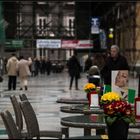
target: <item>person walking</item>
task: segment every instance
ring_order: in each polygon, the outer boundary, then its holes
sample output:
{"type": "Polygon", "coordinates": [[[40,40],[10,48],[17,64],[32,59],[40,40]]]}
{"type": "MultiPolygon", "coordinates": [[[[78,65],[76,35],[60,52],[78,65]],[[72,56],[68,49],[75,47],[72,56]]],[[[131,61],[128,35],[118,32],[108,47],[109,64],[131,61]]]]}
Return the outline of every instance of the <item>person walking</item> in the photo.
{"type": "Polygon", "coordinates": [[[73,55],[69,60],[67,66],[68,66],[68,70],[70,77],[70,84],[69,89],[71,90],[74,78],[75,80],[75,89],[78,90],[79,90],[78,85],[78,80],[80,77],[80,72],[81,66],[80,68],[80,63],[77,58],[76,55],[73,55]]]}
{"type": "Polygon", "coordinates": [[[8,90],[12,90],[10,89],[16,90],[17,75],[17,69],[18,59],[17,59],[15,54],[11,54],[13,55],[8,59],[6,66],[8,77],[8,90]]]}
{"type": "Polygon", "coordinates": [[[106,60],[104,67],[102,68],[100,72],[101,74],[101,76],[103,80],[105,85],[111,85],[111,74],[112,70],[129,70],[129,66],[127,61],[125,57],[121,55],[119,51],[119,47],[116,45],[112,45],[110,51],[111,54],[110,55],[106,60]]]}
{"type": "Polygon", "coordinates": [[[51,75],[50,74],[52,68],[52,64],[49,58],[47,58],[46,63],[46,67],[47,75],[51,75]]]}
{"type": "Polygon", "coordinates": [[[24,87],[26,91],[28,88],[28,76],[32,75],[31,74],[29,67],[32,63],[32,62],[31,58],[27,58],[29,59],[27,60],[23,58],[25,57],[21,56],[20,55],[20,59],[18,63],[18,67],[20,82],[20,90],[23,90],[24,87]]]}

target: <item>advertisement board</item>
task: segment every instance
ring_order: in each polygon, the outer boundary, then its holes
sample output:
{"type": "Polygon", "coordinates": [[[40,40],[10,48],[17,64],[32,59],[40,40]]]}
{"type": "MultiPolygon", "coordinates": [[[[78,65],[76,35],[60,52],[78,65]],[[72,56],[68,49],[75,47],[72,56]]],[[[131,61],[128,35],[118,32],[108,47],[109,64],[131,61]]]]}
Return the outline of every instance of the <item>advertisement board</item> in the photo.
{"type": "Polygon", "coordinates": [[[61,47],[67,49],[82,49],[93,48],[93,41],[91,40],[62,40],[62,42],[61,47]]]}
{"type": "Polygon", "coordinates": [[[76,48],[78,41],[79,40],[62,40],[61,48],[70,49],[76,48]]]}
{"type": "Polygon", "coordinates": [[[77,45],[76,49],[82,49],[93,48],[93,41],[91,40],[79,40],[77,45]]]}
{"type": "Polygon", "coordinates": [[[112,91],[119,93],[122,98],[126,100],[128,99],[128,81],[129,77],[128,70],[113,70],[112,73],[112,83],[111,81],[112,85],[111,84],[112,88],[112,91]]]}
{"type": "Polygon", "coordinates": [[[61,40],[59,39],[37,39],[36,42],[36,47],[39,48],[61,48],[61,40]]]}

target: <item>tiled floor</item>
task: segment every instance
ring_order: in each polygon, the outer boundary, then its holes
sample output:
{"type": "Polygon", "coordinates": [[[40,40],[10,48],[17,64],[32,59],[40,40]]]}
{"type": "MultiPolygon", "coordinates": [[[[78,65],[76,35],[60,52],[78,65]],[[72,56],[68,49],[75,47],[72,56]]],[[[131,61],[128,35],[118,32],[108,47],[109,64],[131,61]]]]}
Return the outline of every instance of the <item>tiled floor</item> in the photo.
{"type": "MultiPolygon", "coordinates": [[[[75,87],[71,90],[69,90],[69,76],[67,72],[66,71],[62,73],[53,73],[52,72],[50,76],[44,75],[40,75],[36,77],[30,77],[29,82],[29,87],[28,91],[20,91],[19,88],[19,80],[18,78],[17,86],[17,90],[15,91],[6,91],[7,87],[7,76],[4,77],[4,82],[0,84],[0,111],[7,109],[14,115],[13,109],[11,105],[10,98],[9,100],[10,95],[14,94],[18,97],[19,93],[23,93],[27,94],[27,96],[32,105],[33,106],[38,118],[40,129],[48,129],[58,126],[60,126],[60,123],[61,117],[72,115],[76,115],[75,114],[71,114],[65,113],[60,112],[60,106],[65,105],[60,103],[56,103],[56,100],[61,97],[72,97],[76,98],[80,97],[82,98],[86,98],[86,95],[83,89],[84,84],[87,82],[86,74],[82,72],[81,79],[79,79],[79,86],[80,90],[75,90],[75,87]]],[[[70,136],[76,136],[83,135],[83,129],[75,128],[70,128],[70,136]]],[[[129,78],[131,79],[129,85],[130,88],[136,88],[138,83],[138,79],[129,78]]],[[[4,126],[0,116],[0,129],[4,129],[4,126]]],[[[0,132],[0,138],[4,138],[3,137],[0,132]]],[[[93,132],[94,134],[94,129],[93,132]]]]}

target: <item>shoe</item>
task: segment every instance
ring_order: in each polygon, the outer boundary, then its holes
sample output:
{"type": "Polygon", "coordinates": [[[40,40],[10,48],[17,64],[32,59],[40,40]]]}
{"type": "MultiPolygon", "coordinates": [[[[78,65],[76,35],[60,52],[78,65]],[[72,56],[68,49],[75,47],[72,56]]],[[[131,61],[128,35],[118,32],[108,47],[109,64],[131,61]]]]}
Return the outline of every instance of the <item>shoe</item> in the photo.
{"type": "Polygon", "coordinates": [[[74,88],[77,90],[79,90],[79,88],[74,88]]]}
{"type": "Polygon", "coordinates": [[[71,87],[68,89],[71,90],[71,87]]]}
{"type": "Polygon", "coordinates": [[[20,90],[23,90],[21,87],[20,90]]]}
{"type": "Polygon", "coordinates": [[[27,86],[25,86],[25,90],[28,90],[27,86]]]}

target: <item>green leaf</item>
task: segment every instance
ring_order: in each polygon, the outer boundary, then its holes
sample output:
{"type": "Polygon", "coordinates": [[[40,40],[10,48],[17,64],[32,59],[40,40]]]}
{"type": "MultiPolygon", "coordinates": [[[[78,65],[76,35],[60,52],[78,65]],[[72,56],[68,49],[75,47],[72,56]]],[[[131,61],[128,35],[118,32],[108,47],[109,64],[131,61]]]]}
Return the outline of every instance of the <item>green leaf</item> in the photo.
{"type": "Polygon", "coordinates": [[[109,125],[111,125],[116,121],[117,117],[113,117],[107,116],[106,119],[106,123],[109,125]]]}

